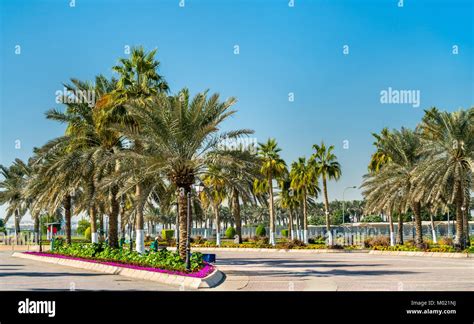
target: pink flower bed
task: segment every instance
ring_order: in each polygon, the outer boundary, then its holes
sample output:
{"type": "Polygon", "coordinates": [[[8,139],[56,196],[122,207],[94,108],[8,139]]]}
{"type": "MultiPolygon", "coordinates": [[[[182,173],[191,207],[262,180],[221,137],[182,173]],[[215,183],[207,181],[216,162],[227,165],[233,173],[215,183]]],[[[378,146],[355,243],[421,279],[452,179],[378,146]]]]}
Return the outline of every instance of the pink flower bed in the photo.
{"type": "Polygon", "coordinates": [[[86,262],[96,263],[113,266],[138,270],[156,272],[189,277],[199,278],[203,278],[207,276],[214,271],[214,267],[206,262],[204,267],[198,271],[189,273],[178,271],[169,270],[143,266],[134,265],[115,262],[102,261],[82,258],[51,253],[35,252],[24,252],[22,253],[39,256],[59,258],[63,259],[76,260],[86,262]]]}

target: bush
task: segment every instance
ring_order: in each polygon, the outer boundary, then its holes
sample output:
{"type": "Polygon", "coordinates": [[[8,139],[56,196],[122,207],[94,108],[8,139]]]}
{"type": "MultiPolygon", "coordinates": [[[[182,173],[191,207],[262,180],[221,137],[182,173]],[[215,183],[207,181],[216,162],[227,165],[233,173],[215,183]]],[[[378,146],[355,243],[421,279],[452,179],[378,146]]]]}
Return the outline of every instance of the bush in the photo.
{"type": "Polygon", "coordinates": [[[263,225],[259,225],[258,227],[257,225],[256,232],[256,236],[258,237],[262,237],[266,236],[266,230],[264,226],[263,225]]]}
{"type": "Polygon", "coordinates": [[[174,238],[174,230],[168,229],[163,229],[161,235],[164,240],[169,241],[174,238]]]}
{"type": "Polygon", "coordinates": [[[302,247],[306,246],[303,241],[302,241],[295,239],[281,244],[280,243],[278,247],[280,248],[287,249],[292,249],[296,247],[302,247]]]}
{"type": "Polygon", "coordinates": [[[281,235],[284,237],[288,237],[289,233],[288,229],[284,229],[282,230],[281,231],[281,235]]]}
{"type": "Polygon", "coordinates": [[[234,227],[230,226],[231,227],[228,227],[225,233],[226,238],[231,239],[233,239],[234,238],[236,234],[236,229],[235,231],[234,227]]]}
{"type": "Polygon", "coordinates": [[[86,239],[87,240],[90,242],[91,240],[91,228],[89,227],[87,228],[86,228],[84,232],[84,236],[86,239]]]}
{"type": "MultiPolygon", "coordinates": [[[[105,244],[101,243],[95,243],[93,244],[75,244],[58,246],[55,251],[49,253],[78,257],[88,259],[103,261],[152,267],[169,270],[185,271],[185,261],[180,258],[179,253],[166,250],[160,250],[156,252],[149,252],[144,254],[140,254],[135,251],[124,250],[111,248],[105,244]]],[[[204,264],[201,253],[194,251],[191,255],[191,270],[196,271],[202,268],[204,264]]]]}
{"type": "Polygon", "coordinates": [[[448,245],[453,246],[453,239],[449,237],[443,237],[438,240],[438,244],[443,245],[448,245]]]}
{"type": "Polygon", "coordinates": [[[194,238],[193,243],[200,244],[202,244],[208,240],[204,238],[200,235],[198,235],[194,238]]]}
{"type": "Polygon", "coordinates": [[[78,235],[84,235],[85,231],[89,226],[90,228],[90,223],[89,221],[85,219],[80,219],[78,223],[77,230],[78,235]]]}
{"type": "Polygon", "coordinates": [[[326,240],[324,236],[315,236],[317,237],[310,238],[308,239],[308,243],[311,244],[315,244],[324,245],[326,244],[326,240]]]}
{"type": "Polygon", "coordinates": [[[364,247],[369,248],[376,246],[381,246],[386,247],[390,246],[390,239],[386,236],[377,236],[373,237],[370,237],[365,239],[364,242],[364,247]]]}

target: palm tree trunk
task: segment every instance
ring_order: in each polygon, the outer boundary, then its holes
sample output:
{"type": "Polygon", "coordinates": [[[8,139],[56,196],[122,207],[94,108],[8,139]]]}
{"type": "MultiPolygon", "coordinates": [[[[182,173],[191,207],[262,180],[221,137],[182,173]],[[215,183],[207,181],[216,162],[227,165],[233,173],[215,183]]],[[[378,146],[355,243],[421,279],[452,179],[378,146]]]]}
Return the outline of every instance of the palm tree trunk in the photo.
{"type": "Polygon", "coordinates": [[[463,222],[464,224],[464,217],[462,208],[463,206],[463,194],[460,184],[458,187],[455,203],[456,205],[456,235],[455,244],[454,242],[455,247],[459,249],[464,249],[465,247],[464,228],[463,222]]]}
{"type": "Polygon", "coordinates": [[[331,229],[331,225],[329,213],[329,203],[327,189],[326,175],[323,172],[322,178],[323,186],[324,200],[326,219],[326,227],[328,238],[328,245],[331,246],[333,245],[333,239],[331,229]]]}
{"type": "Polygon", "coordinates": [[[15,212],[14,220],[15,232],[16,238],[17,238],[21,231],[20,226],[20,218],[18,209],[16,209],[15,212]]]}
{"type": "Polygon", "coordinates": [[[465,201],[464,207],[463,220],[464,233],[465,243],[468,248],[471,244],[470,243],[469,224],[470,204],[470,193],[468,192],[465,196],[464,202],[465,201]]]}
{"type": "Polygon", "coordinates": [[[142,196],[143,195],[142,191],[143,191],[142,185],[138,184],[135,189],[136,189],[135,194],[135,201],[137,202],[136,217],[136,225],[135,223],[136,231],[136,245],[135,250],[139,253],[145,253],[144,238],[144,219],[143,214],[144,204],[144,200],[142,196]]]}
{"type": "Polygon", "coordinates": [[[233,205],[234,217],[236,228],[236,233],[238,236],[239,244],[243,243],[242,242],[242,226],[241,215],[239,199],[239,192],[234,187],[233,192],[233,205]]]}
{"type": "Polygon", "coordinates": [[[219,206],[216,204],[215,204],[213,209],[214,209],[215,220],[216,226],[216,246],[220,246],[220,227],[219,210],[219,206]]]}
{"type": "Polygon", "coordinates": [[[307,204],[306,197],[306,193],[304,190],[303,195],[303,240],[306,245],[308,242],[308,233],[307,214],[307,204]]]}
{"type": "Polygon", "coordinates": [[[296,212],[296,216],[295,214],[296,222],[296,239],[300,240],[301,239],[300,234],[300,219],[299,214],[297,209],[296,212]]]}
{"type": "Polygon", "coordinates": [[[66,242],[67,244],[71,244],[71,197],[70,195],[66,195],[63,201],[63,206],[65,210],[65,226],[66,238],[66,242]]]}
{"type": "Polygon", "coordinates": [[[269,208],[270,228],[270,244],[274,246],[275,244],[275,227],[274,220],[275,222],[274,215],[274,211],[273,192],[272,179],[271,176],[268,180],[269,192],[269,208]]]}
{"type": "Polygon", "coordinates": [[[40,215],[36,215],[38,216],[34,217],[34,230],[35,236],[34,243],[39,244],[39,240],[41,239],[40,228],[39,223],[39,219],[40,215]]]}
{"type": "Polygon", "coordinates": [[[178,248],[180,257],[185,261],[186,255],[186,245],[188,232],[187,229],[187,214],[188,210],[187,197],[187,193],[190,192],[190,185],[182,188],[185,189],[179,193],[178,198],[178,202],[179,208],[178,207],[179,218],[179,244],[178,248]]]}
{"type": "Polygon", "coordinates": [[[403,245],[403,216],[400,212],[398,216],[398,221],[397,238],[397,244],[399,245],[403,245]]]}
{"type": "Polygon", "coordinates": [[[393,246],[395,245],[394,228],[393,220],[392,216],[392,212],[390,210],[388,213],[389,222],[390,240],[390,245],[393,246]]]}
{"type": "Polygon", "coordinates": [[[99,220],[99,232],[100,230],[99,237],[100,241],[103,241],[104,239],[104,213],[100,213],[99,220]]]}
{"type": "Polygon", "coordinates": [[[413,205],[413,209],[415,224],[415,233],[416,231],[415,238],[415,243],[418,248],[423,248],[422,224],[421,215],[421,203],[419,202],[414,202],[413,205]]]}
{"type": "Polygon", "coordinates": [[[293,226],[293,215],[292,208],[289,208],[289,214],[288,231],[288,238],[292,240],[294,239],[293,226]]]}
{"type": "Polygon", "coordinates": [[[108,241],[108,245],[113,248],[119,248],[118,233],[118,223],[119,205],[119,201],[117,198],[118,188],[115,186],[113,186],[110,193],[110,201],[111,207],[109,217],[108,241]]]}
{"type": "Polygon", "coordinates": [[[432,237],[433,243],[437,244],[437,240],[436,233],[434,223],[433,216],[432,212],[430,212],[430,219],[431,225],[432,237]]]}
{"type": "Polygon", "coordinates": [[[94,205],[89,208],[90,225],[91,237],[91,242],[94,243],[98,243],[97,223],[97,216],[96,214],[97,210],[94,205]]]}

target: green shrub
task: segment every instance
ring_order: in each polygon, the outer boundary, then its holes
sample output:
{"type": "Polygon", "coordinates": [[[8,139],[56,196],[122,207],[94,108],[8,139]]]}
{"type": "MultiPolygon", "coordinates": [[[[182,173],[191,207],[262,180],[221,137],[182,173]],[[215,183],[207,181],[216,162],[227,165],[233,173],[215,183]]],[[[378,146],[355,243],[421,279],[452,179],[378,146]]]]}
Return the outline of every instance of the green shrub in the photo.
{"type": "Polygon", "coordinates": [[[161,235],[164,240],[169,241],[172,239],[173,239],[174,235],[174,230],[170,229],[163,229],[161,235]]]}
{"type": "Polygon", "coordinates": [[[90,242],[91,240],[91,228],[89,227],[87,228],[86,228],[84,232],[84,236],[86,239],[87,240],[90,242]]]}
{"type": "Polygon", "coordinates": [[[284,229],[282,230],[281,231],[281,235],[284,237],[288,237],[289,233],[288,229],[284,229]]]}
{"type": "Polygon", "coordinates": [[[85,231],[89,226],[90,228],[90,223],[89,221],[85,219],[80,219],[82,220],[79,220],[77,228],[77,234],[80,235],[84,235],[85,231]]]}
{"type": "Polygon", "coordinates": [[[390,246],[390,241],[389,237],[381,235],[378,236],[365,238],[367,239],[364,240],[364,247],[368,248],[376,246],[382,246],[386,247],[390,246]]]}
{"type": "Polygon", "coordinates": [[[381,217],[382,216],[376,215],[368,215],[364,216],[361,222],[364,223],[378,222],[382,222],[383,221],[381,217]]]}
{"type": "Polygon", "coordinates": [[[234,227],[230,226],[231,227],[228,227],[225,233],[226,238],[231,239],[233,239],[234,238],[236,234],[236,229],[235,231],[234,227]]]}
{"type": "MultiPolygon", "coordinates": [[[[101,261],[114,262],[143,266],[153,267],[163,269],[181,271],[185,271],[185,261],[180,258],[179,253],[166,250],[160,250],[156,252],[149,252],[144,254],[140,254],[135,251],[125,250],[112,248],[103,243],[74,244],[68,245],[59,245],[54,251],[50,253],[77,257],[101,261]]],[[[201,253],[194,251],[191,255],[191,270],[196,271],[202,268],[204,264],[201,253]]]]}
{"type": "Polygon", "coordinates": [[[258,237],[262,237],[266,236],[266,230],[264,226],[263,225],[259,225],[258,227],[257,225],[256,232],[256,236],[258,237]]]}

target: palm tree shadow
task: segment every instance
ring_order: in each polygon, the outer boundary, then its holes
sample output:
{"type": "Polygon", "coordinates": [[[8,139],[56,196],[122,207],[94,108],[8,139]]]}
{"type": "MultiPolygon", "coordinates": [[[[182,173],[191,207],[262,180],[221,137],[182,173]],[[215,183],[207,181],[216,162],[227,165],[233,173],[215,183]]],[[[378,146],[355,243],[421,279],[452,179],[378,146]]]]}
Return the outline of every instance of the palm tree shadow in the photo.
{"type": "Polygon", "coordinates": [[[0,273],[0,277],[55,277],[77,277],[75,276],[84,277],[106,276],[110,274],[92,273],[80,273],[58,272],[51,272],[47,273],[39,272],[12,272],[10,273],[0,273]]]}

